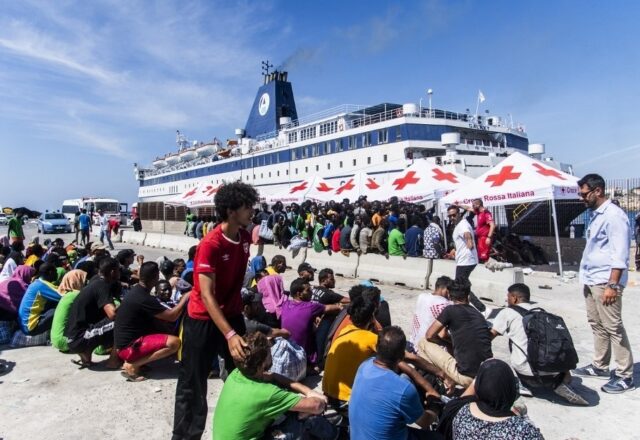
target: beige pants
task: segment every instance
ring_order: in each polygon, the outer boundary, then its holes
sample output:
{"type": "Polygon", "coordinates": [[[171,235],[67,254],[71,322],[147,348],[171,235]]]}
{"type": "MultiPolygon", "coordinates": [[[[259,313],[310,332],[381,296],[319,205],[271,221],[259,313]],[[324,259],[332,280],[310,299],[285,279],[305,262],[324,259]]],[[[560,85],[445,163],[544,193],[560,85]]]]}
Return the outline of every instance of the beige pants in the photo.
{"type": "Polygon", "coordinates": [[[424,338],[418,343],[417,349],[418,355],[425,359],[426,361],[442,371],[457,384],[466,388],[472,383],[473,379],[458,372],[457,367],[457,363],[454,357],[449,354],[444,348],[436,344],[429,342],[424,338]]]}
{"type": "Polygon", "coordinates": [[[622,296],[618,296],[615,303],[607,306],[603,305],[602,298],[605,289],[604,285],[589,286],[585,285],[584,292],[588,322],[591,326],[594,338],[594,356],[593,365],[598,368],[608,369],[611,359],[611,351],[617,366],[616,374],[620,377],[628,378],[633,376],[633,358],[629,341],[622,320],[622,296]]]}

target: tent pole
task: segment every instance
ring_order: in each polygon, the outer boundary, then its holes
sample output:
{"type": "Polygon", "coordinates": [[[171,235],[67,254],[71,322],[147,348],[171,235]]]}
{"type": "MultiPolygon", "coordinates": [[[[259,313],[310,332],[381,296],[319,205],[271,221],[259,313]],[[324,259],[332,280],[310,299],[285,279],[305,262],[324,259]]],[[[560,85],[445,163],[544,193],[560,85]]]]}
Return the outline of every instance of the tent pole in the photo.
{"type": "Polygon", "coordinates": [[[166,232],[166,206],[164,202],[163,203],[163,234],[167,233],[166,232]]]}
{"type": "Polygon", "coordinates": [[[551,198],[552,209],[552,213],[554,221],[555,240],[556,242],[558,261],[559,269],[559,273],[560,277],[563,277],[563,268],[561,252],[560,241],[559,234],[558,221],[555,204],[555,198],[551,198]]]}

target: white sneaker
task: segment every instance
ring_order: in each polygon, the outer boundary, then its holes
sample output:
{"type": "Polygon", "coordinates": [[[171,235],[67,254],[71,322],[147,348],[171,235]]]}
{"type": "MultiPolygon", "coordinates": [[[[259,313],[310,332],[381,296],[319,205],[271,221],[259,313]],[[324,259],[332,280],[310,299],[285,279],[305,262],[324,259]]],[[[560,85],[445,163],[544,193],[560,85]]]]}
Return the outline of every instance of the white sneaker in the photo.
{"type": "Polygon", "coordinates": [[[533,394],[531,390],[523,385],[519,380],[518,384],[519,388],[519,392],[520,396],[525,397],[533,397],[533,394]]]}

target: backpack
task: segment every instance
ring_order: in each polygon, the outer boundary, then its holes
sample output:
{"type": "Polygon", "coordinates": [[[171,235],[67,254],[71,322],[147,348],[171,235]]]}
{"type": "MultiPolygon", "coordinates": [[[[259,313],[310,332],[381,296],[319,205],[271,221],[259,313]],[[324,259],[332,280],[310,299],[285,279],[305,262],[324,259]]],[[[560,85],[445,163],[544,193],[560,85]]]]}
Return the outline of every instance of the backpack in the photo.
{"type": "Polygon", "coordinates": [[[528,341],[526,353],[523,348],[518,347],[525,355],[535,376],[539,372],[559,373],[575,369],[578,362],[578,357],[569,331],[562,317],[546,312],[543,308],[536,308],[528,310],[518,306],[509,307],[523,316],[523,325],[528,341]]]}

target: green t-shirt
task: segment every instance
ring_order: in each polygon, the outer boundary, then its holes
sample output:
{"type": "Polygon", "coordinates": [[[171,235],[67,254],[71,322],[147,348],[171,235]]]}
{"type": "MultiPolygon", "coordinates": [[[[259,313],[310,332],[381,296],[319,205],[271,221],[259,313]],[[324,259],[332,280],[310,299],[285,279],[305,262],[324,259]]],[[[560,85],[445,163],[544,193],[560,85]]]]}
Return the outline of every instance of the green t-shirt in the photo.
{"type": "Polygon", "coordinates": [[[236,368],[228,377],[224,385],[217,403],[213,419],[213,440],[227,440],[232,439],[255,440],[262,439],[265,431],[276,418],[296,405],[303,398],[295,393],[284,390],[272,384],[259,382],[247,378],[236,368]]]}
{"type": "Polygon", "coordinates": [[[24,234],[22,226],[22,220],[16,217],[14,217],[9,220],[8,225],[8,234],[10,238],[24,238],[24,234]]]}
{"type": "Polygon", "coordinates": [[[403,247],[405,243],[404,234],[397,228],[392,230],[389,234],[388,241],[388,251],[389,255],[394,256],[400,256],[404,255],[403,247]]]}

